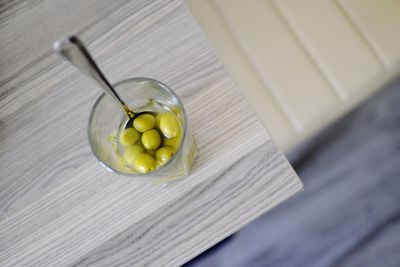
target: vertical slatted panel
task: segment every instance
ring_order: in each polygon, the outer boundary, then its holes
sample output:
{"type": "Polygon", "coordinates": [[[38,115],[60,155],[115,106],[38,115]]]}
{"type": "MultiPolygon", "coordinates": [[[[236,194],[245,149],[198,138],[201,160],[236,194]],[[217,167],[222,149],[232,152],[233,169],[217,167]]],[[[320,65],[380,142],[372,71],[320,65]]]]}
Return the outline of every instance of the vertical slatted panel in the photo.
{"type": "Polygon", "coordinates": [[[400,1],[396,0],[336,0],[348,14],[350,18],[359,28],[362,33],[374,48],[376,52],[386,64],[388,68],[400,62],[400,36],[399,32],[400,26],[400,1]]]}
{"type": "Polygon", "coordinates": [[[285,115],[282,110],[274,100],[269,92],[265,90],[262,81],[252,69],[248,60],[237,45],[236,41],[227,29],[227,25],[224,23],[212,4],[208,1],[189,0],[188,3],[191,11],[198,21],[201,21],[201,25],[209,37],[213,42],[214,47],[219,55],[235,55],[233,56],[222,56],[222,59],[227,69],[234,77],[251,104],[280,147],[285,149],[295,137],[294,129],[285,115]]]}
{"type": "Polygon", "coordinates": [[[193,13],[217,51],[222,60],[240,85],[243,91],[281,148],[287,150],[318,131],[366,98],[396,76],[400,70],[400,36],[397,31],[400,27],[400,0],[250,0],[246,1],[234,0],[186,0],[193,13]],[[291,129],[289,134],[285,129],[291,129]]]}
{"type": "Polygon", "coordinates": [[[329,106],[338,105],[338,98],[324,78],[320,75],[319,71],[280,18],[266,0],[252,0],[250,4],[243,5],[241,0],[216,0],[217,7],[230,26],[231,32],[239,37],[239,45],[248,58],[252,61],[255,68],[262,78],[266,89],[271,91],[275,96],[279,104],[283,107],[294,123],[299,125],[300,130],[303,130],[319,117],[329,106]]]}
{"type": "Polygon", "coordinates": [[[343,98],[347,98],[349,94],[358,93],[371,78],[375,77],[385,70],[378,58],[343,13],[341,9],[332,0],[273,0],[276,4],[293,31],[321,70],[324,76],[330,81],[331,85],[343,98]]]}

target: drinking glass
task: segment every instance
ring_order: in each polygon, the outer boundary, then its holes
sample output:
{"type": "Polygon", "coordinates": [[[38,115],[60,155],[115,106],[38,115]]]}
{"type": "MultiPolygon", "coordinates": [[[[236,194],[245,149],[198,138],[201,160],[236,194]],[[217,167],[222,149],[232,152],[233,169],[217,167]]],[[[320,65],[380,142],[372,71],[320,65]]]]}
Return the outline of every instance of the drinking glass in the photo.
{"type": "Polygon", "coordinates": [[[184,177],[188,175],[197,152],[196,144],[189,130],[186,114],[183,106],[180,100],[174,92],[166,85],[156,80],[148,78],[132,78],[118,82],[114,86],[115,90],[135,113],[147,111],[156,105],[164,109],[169,112],[174,112],[182,127],[182,135],[180,145],[172,157],[166,164],[151,172],[143,174],[134,171],[128,166],[119,152],[117,138],[120,131],[124,129],[124,125],[127,121],[127,116],[115,102],[111,97],[103,93],[96,101],[91,111],[88,128],[88,136],[91,149],[94,154],[101,164],[109,170],[115,173],[126,175],[154,183],[161,184],[165,184],[171,181],[184,177]]]}

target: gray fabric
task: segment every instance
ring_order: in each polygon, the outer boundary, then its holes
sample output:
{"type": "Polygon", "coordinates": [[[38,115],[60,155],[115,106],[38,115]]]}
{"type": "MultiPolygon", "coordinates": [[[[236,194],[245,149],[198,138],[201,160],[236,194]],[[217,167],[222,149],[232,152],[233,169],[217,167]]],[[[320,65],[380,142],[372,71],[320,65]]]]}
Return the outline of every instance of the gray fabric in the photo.
{"type": "Polygon", "coordinates": [[[342,119],[292,153],[289,157],[305,185],[304,191],[247,226],[240,232],[185,265],[190,267],[211,266],[237,267],[246,266],[289,266],[336,266],[391,267],[400,266],[400,80],[390,85],[342,119]]]}

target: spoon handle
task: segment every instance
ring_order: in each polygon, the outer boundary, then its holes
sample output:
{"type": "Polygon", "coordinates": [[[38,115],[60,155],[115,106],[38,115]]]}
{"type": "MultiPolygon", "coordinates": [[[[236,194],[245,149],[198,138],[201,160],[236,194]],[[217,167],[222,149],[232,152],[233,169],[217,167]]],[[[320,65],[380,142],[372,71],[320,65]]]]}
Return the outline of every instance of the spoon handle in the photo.
{"type": "Polygon", "coordinates": [[[133,116],[133,113],[119,96],[111,85],[105,77],[89,53],[82,42],[75,36],[70,36],[58,41],[54,43],[53,47],[54,51],[62,56],[73,65],[88,77],[93,79],[105,92],[116,100],[118,104],[122,105],[123,110],[131,117],[133,116]]]}

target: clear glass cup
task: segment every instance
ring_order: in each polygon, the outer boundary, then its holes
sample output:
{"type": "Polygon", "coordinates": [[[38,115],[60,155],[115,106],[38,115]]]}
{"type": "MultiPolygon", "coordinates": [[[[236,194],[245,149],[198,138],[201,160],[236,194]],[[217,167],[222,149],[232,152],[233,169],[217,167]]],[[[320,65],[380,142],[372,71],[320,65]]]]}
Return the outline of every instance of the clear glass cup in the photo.
{"type": "Polygon", "coordinates": [[[147,78],[132,78],[118,82],[114,86],[115,90],[134,112],[148,111],[155,103],[175,113],[182,126],[182,137],[180,145],[171,159],[166,164],[151,172],[146,174],[140,174],[127,167],[126,163],[118,152],[116,138],[126,122],[127,117],[111,97],[103,93],[97,100],[94,105],[90,116],[88,128],[88,134],[90,146],[94,154],[104,167],[113,172],[139,178],[153,183],[164,184],[188,175],[197,152],[196,144],[188,128],[188,124],[186,114],[183,105],[175,93],[166,85],[158,81],[147,78]]]}

